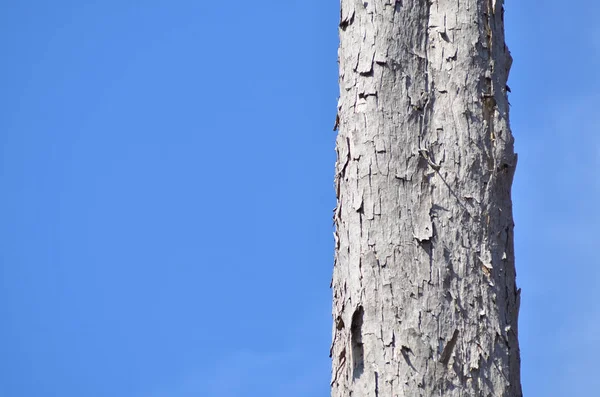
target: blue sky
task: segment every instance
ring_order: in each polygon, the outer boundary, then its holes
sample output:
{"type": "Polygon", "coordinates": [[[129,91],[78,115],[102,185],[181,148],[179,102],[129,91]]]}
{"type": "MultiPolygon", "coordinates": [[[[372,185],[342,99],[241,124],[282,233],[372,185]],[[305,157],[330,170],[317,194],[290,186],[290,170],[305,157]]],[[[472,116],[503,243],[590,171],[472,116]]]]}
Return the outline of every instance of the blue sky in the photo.
{"type": "MultiPolygon", "coordinates": [[[[0,397],[48,397],[329,396],[330,282],[333,252],[332,231],[334,139],[333,126],[337,96],[337,1],[229,2],[168,1],[0,1],[0,44],[4,61],[0,65],[0,241],[0,397]]],[[[600,351],[600,261],[597,255],[600,193],[599,82],[598,5],[591,1],[543,2],[508,0],[506,16],[508,43],[515,59],[510,79],[513,129],[520,158],[514,188],[518,281],[523,290],[520,323],[524,391],[527,396],[587,396],[600,388],[595,369],[600,351]]]]}

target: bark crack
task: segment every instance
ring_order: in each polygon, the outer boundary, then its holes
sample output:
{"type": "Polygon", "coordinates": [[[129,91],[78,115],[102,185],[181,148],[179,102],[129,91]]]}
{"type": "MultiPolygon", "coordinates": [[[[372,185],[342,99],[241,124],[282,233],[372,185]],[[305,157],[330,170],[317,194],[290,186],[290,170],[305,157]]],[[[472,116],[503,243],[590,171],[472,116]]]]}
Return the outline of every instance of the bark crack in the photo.
{"type": "Polygon", "coordinates": [[[362,328],[363,324],[364,310],[362,306],[359,306],[355,311],[352,317],[351,328],[352,361],[353,367],[353,379],[356,380],[360,378],[364,371],[364,350],[362,336],[362,328]]]}
{"type": "Polygon", "coordinates": [[[448,342],[444,348],[439,360],[439,362],[443,364],[444,366],[448,365],[450,359],[458,339],[459,334],[459,330],[455,328],[455,330],[452,337],[448,342]]]}

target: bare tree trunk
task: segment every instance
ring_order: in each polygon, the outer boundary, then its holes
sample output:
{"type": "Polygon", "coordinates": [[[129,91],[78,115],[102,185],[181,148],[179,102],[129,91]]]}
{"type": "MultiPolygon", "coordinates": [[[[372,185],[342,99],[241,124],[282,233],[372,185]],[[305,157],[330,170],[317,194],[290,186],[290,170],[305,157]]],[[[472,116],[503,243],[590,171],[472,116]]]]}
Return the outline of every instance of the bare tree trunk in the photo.
{"type": "Polygon", "coordinates": [[[336,179],[338,203],[334,213],[336,254],[332,286],[333,292],[332,397],[456,396],[521,396],[519,349],[517,335],[519,292],[515,283],[511,189],[516,162],[509,125],[506,81],[512,60],[504,42],[503,0],[341,0],[338,125],[336,179]]]}

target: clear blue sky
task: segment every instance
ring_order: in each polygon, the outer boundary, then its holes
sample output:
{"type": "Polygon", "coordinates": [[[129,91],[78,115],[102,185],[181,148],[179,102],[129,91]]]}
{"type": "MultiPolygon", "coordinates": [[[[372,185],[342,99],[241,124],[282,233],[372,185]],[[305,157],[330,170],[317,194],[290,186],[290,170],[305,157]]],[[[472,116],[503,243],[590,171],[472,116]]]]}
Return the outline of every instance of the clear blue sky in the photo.
{"type": "MultiPolygon", "coordinates": [[[[0,1],[0,152],[0,397],[255,397],[327,397],[329,388],[330,282],[333,252],[331,213],[333,206],[334,121],[337,92],[337,0],[200,2],[196,1],[0,1]]],[[[600,387],[597,371],[600,350],[600,261],[597,256],[600,194],[599,69],[600,65],[597,18],[600,8],[594,1],[543,2],[509,0],[506,15],[508,43],[515,59],[511,79],[512,124],[520,157],[514,188],[518,281],[523,290],[520,323],[524,391],[527,396],[592,396],[600,387]]]]}

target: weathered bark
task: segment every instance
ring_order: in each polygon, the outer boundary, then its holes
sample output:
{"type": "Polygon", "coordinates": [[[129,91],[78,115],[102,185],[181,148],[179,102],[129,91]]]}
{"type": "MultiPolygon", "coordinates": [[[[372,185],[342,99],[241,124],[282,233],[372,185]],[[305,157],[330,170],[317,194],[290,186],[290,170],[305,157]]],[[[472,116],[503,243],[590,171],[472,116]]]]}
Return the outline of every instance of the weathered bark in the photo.
{"type": "Polygon", "coordinates": [[[336,183],[338,201],[334,216],[336,253],[332,286],[333,292],[332,397],[382,396],[521,396],[519,347],[517,337],[519,294],[515,282],[511,188],[516,162],[508,118],[507,79],[512,59],[504,43],[503,0],[341,0],[339,67],[340,96],[338,108],[336,183]]]}

